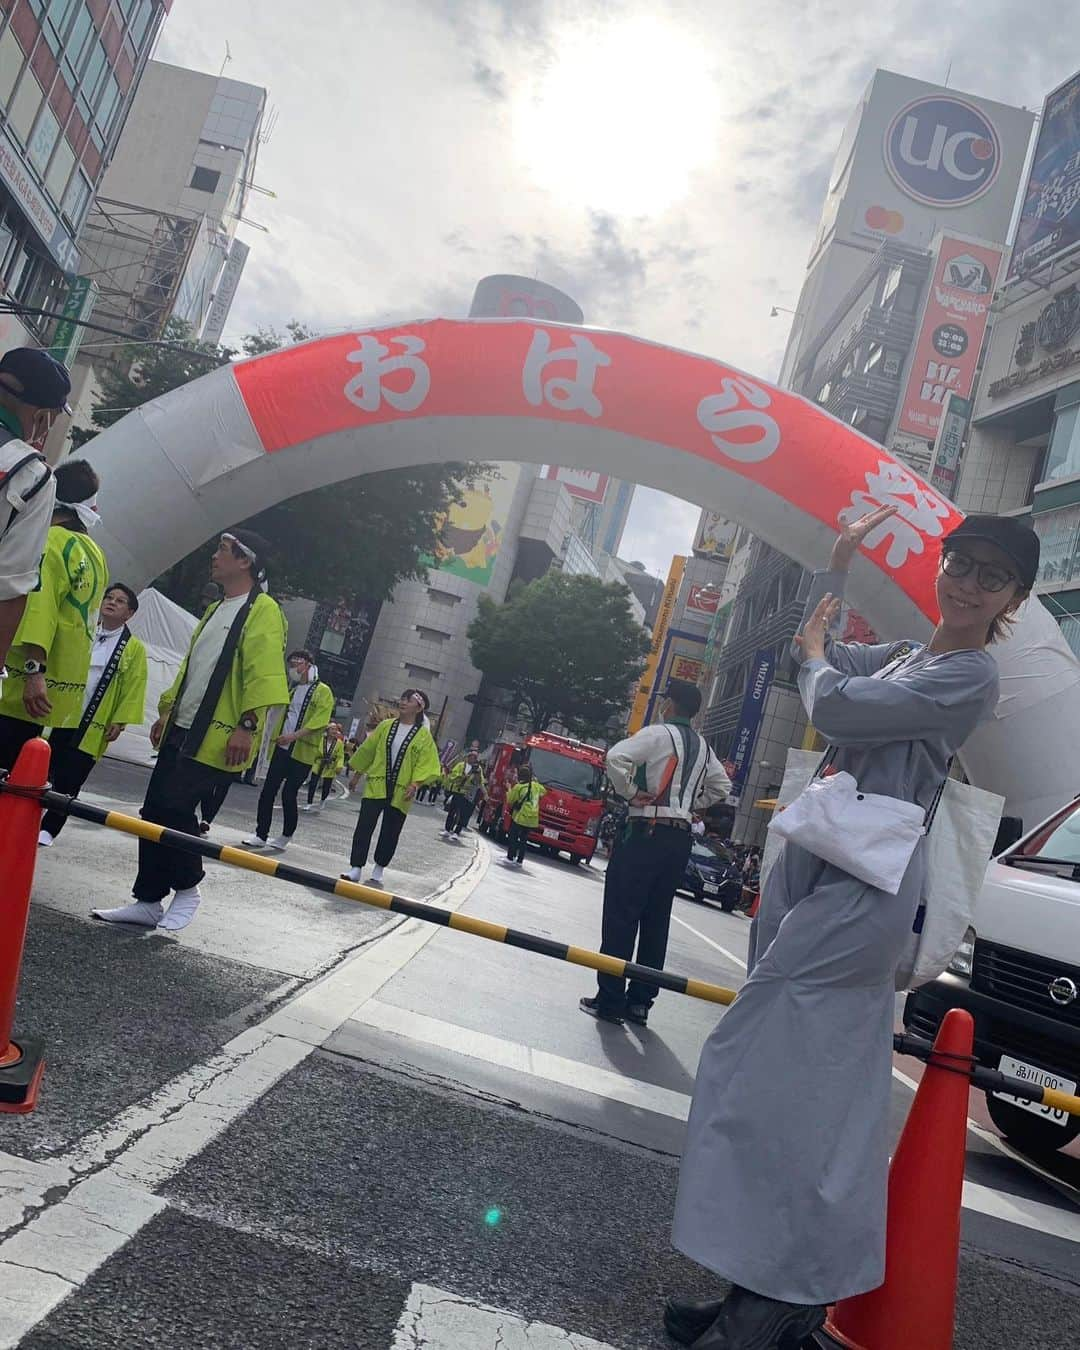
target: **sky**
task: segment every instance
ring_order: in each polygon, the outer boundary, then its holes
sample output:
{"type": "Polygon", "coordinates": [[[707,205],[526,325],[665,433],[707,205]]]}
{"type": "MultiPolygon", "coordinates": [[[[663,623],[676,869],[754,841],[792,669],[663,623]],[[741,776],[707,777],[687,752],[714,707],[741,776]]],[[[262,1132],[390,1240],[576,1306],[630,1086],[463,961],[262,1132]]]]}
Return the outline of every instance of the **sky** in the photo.
{"type": "MultiPolygon", "coordinates": [[[[1033,110],[1079,63],[1074,0],[911,0],[899,6],[863,6],[826,0],[567,0],[251,0],[177,0],[158,41],[157,58],[217,74],[229,47],[228,77],[266,86],[277,122],[259,154],[256,183],[277,195],[252,194],[246,214],[270,233],[239,227],[252,250],[225,338],[298,319],[319,332],[439,315],[464,316],[478,278],[499,271],[535,276],[565,290],[582,306],[586,321],[716,357],[771,380],[777,376],[791,316],[769,317],[773,305],[794,309],[833,157],[846,119],[877,66],[1033,110]]],[[[638,489],[621,552],[665,576],[671,554],[689,549],[698,509],[649,489],[638,489]]]]}

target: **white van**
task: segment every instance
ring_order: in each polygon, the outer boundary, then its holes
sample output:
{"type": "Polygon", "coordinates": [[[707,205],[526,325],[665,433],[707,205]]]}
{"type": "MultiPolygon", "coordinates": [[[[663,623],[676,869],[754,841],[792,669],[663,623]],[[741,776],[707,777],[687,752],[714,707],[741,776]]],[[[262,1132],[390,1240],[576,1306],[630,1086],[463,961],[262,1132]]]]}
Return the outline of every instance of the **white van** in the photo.
{"type": "MultiPolygon", "coordinates": [[[[945,1012],[952,1007],[966,1008],[975,1018],[975,1053],[982,1064],[1033,1082],[1075,1094],[1080,1076],[1080,797],[992,860],[967,938],[945,974],[907,996],[903,1023],[911,1033],[932,1040],[945,1012]]],[[[987,1093],[989,1114],[1002,1133],[1024,1152],[1047,1154],[1065,1146],[1080,1134],[1080,1118],[999,1094],[987,1093]]]]}

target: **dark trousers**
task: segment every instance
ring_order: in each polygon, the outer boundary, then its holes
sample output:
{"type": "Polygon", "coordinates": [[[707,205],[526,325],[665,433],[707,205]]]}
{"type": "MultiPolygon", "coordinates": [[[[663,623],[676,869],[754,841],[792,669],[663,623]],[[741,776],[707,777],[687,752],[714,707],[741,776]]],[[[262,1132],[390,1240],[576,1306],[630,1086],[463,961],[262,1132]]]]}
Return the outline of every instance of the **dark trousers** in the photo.
{"type": "Polygon", "coordinates": [[[313,772],[308,781],[307,799],[309,806],[313,803],[317,788],[321,782],[321,799],[324,803],[330,794],[334,780],[332,776],[320,778],[318,774],[313,772]]]}
{"type": "MultiPolygon", "coordinates": [[[[179,751],[186,733],[181,729],[174,729],[162,744],[148,785],[140,814],[143,819],[195,836],[199,835],[197,809],[209,789],[233,778],[229,773],[180,756],[179,751]]],[[[198,885],[204,874],[201,857],[140,838],[138,870],[132,892],[138,901],[161,901],[173,890],[184,890],[198,885]]]]}
{"type": "Polygon", "coordinates": [[[20,751],[29,740],[42,734],[43,727],[39,724],[4,715],[0,717],[0,768],[9,770],[13,768],[20,751]]]}
{"type": "Polygon", "coordinates": [[[449,806],[445,827],[447,831],[459,835],[468,824],[473,810],[473,801],[463,793],[453,793],[450,798],[449,806]]]}
{"type": "MultiPolygon", "coordinates": [[[[49,778],[55,791],[71,796],[77,796],[96,763],[95,758],[77,748],[78,728],[57,728],[50,732],[49,740],[51,751],[49,778]]],[[[40,827],[56,839],[67,821],[67,814],[52,809],[45,814],[40,827]]]]}
{"type": "Polygon", "coordinates": [[[507,857],[511,860],[524,861],[527,839],[530,827],[512,822],[509,830],[508,851],[507,857]]]}
{"type": "MultiPolygon", "coordinates": [[[[665,961],[674,893],[686,869],[692,842],[690,831],[657,825],[654,829],[633,825],[629,837],[619,837],[606,871],[603,908],[601,953],[660,969],[665,961]]],[[[600,1004],[612,1011],[621,1012],[627,1003],[651,1006],[658,993],[658,986],[632,980],[627,990],[625,979],[607,974],[598,974],[600,1004]]]]}
{"type": "Polygon", "coordinates": [[[293,758],[290,747],[276,747],[269,764],[265,781],[259,798],[257,810],[257,834],[264,839],[269,835],[275,803],[280,792],[284,819],[282,832],[285,837],[292,837],[296,830],[298,819],[297,799],[300,788],[311,771],[309,765],[298,762],[293,758]]]}
{"type": "Polygon", "coordinates": [[[228,775],[227,780],[210,786],[199,802],[199,813],[203,822],[209,825],[213,822],[224,803],[232,783],[232,775],[228,775]]]}
{"type": "Polygon", "coordinates": [[[379,837],[374,854],[374,861],[378,866],[385,867],[392,861],[401,831],[406,820],[406,815],[393,806],[388,799],[364,798],[361,804],[352,842],[350,862],[352,867],[362,867],[366,864],[371,841],[377,823],[382,815],[379,837]]]}

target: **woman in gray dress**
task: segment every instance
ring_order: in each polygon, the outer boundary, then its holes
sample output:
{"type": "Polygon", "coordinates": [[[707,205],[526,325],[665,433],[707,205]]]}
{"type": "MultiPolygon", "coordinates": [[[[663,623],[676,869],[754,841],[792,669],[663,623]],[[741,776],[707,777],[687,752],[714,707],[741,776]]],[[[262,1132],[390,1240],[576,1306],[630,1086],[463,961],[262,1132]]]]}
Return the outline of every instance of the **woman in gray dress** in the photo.
{"type": "MultiPolygon", "coordinates": [[[[723,1303],[669,1299],[664,1322],[673,1337],[700,1350],[794,1350],[823,1323],[826,1304],[878,1287],[883,1281],[894,976],[909,937],[924,881],[924,847],[920,840],[897,895],[874,889],[790,842],[785,845],[768,878],[750,940],[750,977],[703,1048],[690,1116],[673,1229],[675,1247],[734,1286],[723,1303]]],[[[816,573],[797,649],[800,693],[812,723],[834,749],[836,768],[850,773],[862,789],[930,807],[956,751],[997,706],[997,666],[987,649],[1031,590],[1038,571],[1038,539],[1027,526],[1010,517],[969,517],[945,540],[935,588],[942,619],[925,648],[916,644],[844,645],[827,638],[850,563],[867,535],[893,512],[883,509],[841,529],[827,573],[816,573]]]]}

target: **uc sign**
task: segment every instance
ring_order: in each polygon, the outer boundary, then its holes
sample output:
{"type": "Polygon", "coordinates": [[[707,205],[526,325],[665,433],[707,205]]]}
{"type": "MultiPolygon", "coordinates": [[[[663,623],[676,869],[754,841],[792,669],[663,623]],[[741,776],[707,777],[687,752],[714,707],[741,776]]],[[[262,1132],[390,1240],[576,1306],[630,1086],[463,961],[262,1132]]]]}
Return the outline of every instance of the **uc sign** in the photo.
{"type": "Polygon", "coordinates": [[[1001,146],[995,127],[977,107],[959,98],[935,95],[911,101],[896,114],[885,133],[884,156],[887,169],[899,188],[916,200],[927,205],[947,208],[965,205],[979,198],[994,184],[1000,168],[1001,146]]]}

